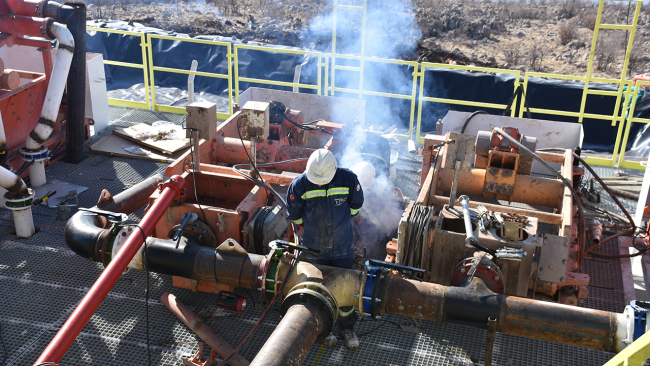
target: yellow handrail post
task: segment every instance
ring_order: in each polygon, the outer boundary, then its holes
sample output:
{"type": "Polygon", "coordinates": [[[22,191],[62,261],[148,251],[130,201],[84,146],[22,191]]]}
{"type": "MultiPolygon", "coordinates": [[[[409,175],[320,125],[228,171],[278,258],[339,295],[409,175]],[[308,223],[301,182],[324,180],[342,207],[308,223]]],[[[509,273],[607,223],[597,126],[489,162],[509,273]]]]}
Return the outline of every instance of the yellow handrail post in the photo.
{"type": "MultiPolygon", "coordinates": [[[[417,125],[421,125],[422,111],[423,107],[424,89],[423,89],[426,73],[426,67],[423,62],[421,65],[421,72],[420,70],[421,75],[420,79],[418,108],[417,125]]],[[[413,124],[411,121],[409,128],[409,132],[408,136],[411,141],[413,138],[413,124]]]]}
{"type": "Polygon", "coordinates": [[[317,91],[317,95],[321,95],[321,91],[322,85],[321,86],[322,80],[321,81],[322,65],[322,53],[319,53],[318,56],[318,61],[317,66],[318,64],[317,71],[317,83],[318,87],[317,91]]]}
{"type": "Polygon", "coordinates": [[[147,52],[148,46],[145,33],[142,33],[141,36],[141,43],[140,43],[142,55],[143,75],[144,80],[145,98],[145,102],[149,109],[151,109],[150,98],[149,82],[149,78],[147,72],[147,52]]]}
{"type": "Polygon", "coordinates": [[[239,104],[239,72],[238,68],[239,64],[238,57],[238,45],[234,45],[234,62],[235,82],[235,99],[238,106],[239,104]]]}
{"type": "Polygon", "coordinates": [[[227,47],[228,69],[228,90],[229,110],[229,114],[232,115],[233,113],[233,87],[232,89],[233,79],[232,75],[233,69],[233,62],[232,45],[229,43],[227,47]]]}
{"type": "Polygon", "coordinates": [[[361,55],[359,67],[360,67],[359,84],[359,99],[363,98],[364,75],[365,61],[365,42],[366,32],[367,4],[367,0],[363,0],[363,5],[362,26],[361,33],[362,31],[361,40],[361,46],[360,55],[361,55]]]}
{"type": "MultiPolygon", "coordinates": [[[[409,131],[413,130],[415,107],[417,96],[417,92],[418,78],[420,75],[419,66],[421,65],[417,62],[414,66],[413,75],[413,79],[411,99],[410,119],[409,124],[409,131]]],[[[418,125],[418,131],[420,128],[420,122],[418,119],[417,127],[418,125]]]]}
{"type": "Polygon", "coordinates": [[[151,104],[152,102],[151,109],[153,110],[157,110],[156,107],[155,83],[154,75],[153,56],[152,50],[153,46],[151,35],[147,35],[148,41],[148,45],[147,49],[148,53],[148,59],[150,78],[149,78],[151,89],[151,104]]]}
{"type": "Polygon", "coordinates": [[[337,16],[338,0],[334,0],[333,5],[333,15],[332,38],[332,50],[331,54],[332,59],[331,82],[331,91],[330,95],[334,96],[335,92],[335,88],[336,58],[336,45],[337,23],[337,16]]]}
{"type": "MultiPolygon", "coordinates": [[[[518,117],[523,119],[525,107],[526,101],[524,97],[522,97],[520,101],[519,115],[518,117]]],[[[527,94],[528,82],[529,75],[527,72],[524,76],[524,80],[522,90],[523,95],[527,94]]]]}
{"type": "Polygon", "coordinates": [[[602,17],[602,12],[604,5],[604,0],[600,0],[595,24],[590,53],[584,84],[583,93],[581,102],[578,122],[581,123],[583,122],[585,106],[589,87],[590,78],[591,76],[596,47],[598,36],[600,26],[602,17]]]}

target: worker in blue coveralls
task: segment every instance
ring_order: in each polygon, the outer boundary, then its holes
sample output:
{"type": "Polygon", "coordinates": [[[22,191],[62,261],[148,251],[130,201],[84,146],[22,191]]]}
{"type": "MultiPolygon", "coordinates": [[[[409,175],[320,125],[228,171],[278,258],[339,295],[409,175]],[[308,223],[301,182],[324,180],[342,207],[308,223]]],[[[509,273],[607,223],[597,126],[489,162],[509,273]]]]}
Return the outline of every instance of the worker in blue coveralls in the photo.
{"type": "MultiPolygon", "coordinates": [[[[311,263],[350,269],[354,268],[355,250],[353,241],[354,235],[351,219],[359,213],[364,201],[362,189],[356,175],[348,169],[338,168],[336,159],[331,152],[325,149],[318,149],[310,156],[305,172],[294,179],[290,185],[287,194],[287,202],[288,218],[297,225],[305,227],[301,242],[303,246],[320,250],[320,254],[302,253],[300,259],[311,263]]],[[[353,328],[359,317],[353,306],[338,308],[338,322],[341,335],[344,339],[345,346],[350,349],[358,348],[359,342],[353,328]]],[[[321,341],[331,347],[337,343],[336,335],[331,334],[321,341]]]]}

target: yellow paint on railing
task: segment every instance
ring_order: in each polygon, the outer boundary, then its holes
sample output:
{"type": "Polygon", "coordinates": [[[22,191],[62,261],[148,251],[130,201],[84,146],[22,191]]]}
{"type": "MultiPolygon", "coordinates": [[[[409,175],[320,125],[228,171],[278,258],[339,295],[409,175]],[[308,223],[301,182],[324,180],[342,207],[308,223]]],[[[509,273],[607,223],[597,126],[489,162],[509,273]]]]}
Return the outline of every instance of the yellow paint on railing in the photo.
{"type": "Polygon", "coordinates": [[[86,28],[90,31],[119,34],[126,36],[140,37],[142,64],[122,62],[109,60],[104,60],[104,64],[122,67],[138,68],[143,70],[143,81],[145,92],[145,102],[128,101],[114,98],[108,98],[108,104],[114,106],[119,106],[131,108],[148,109],[150,105],[149,90],[149,80],[147,71],[146,54],[147,45],[146,40],[146,35],[143,33],[91,27],[86,28]]]}
{"type": "Polygon", "coordinates": [[[321,95],[322,85],[322,54],[319,52],[307,51],[291,49],[281,49],[269,47],[240,44],[236,44],[234,47],[234,65],[235,93],[236,103],[239,104],[239,82],[246,82],[280,86],[287,87],[294,87],[317,90],[317,95],[321,95]],[[285,82],[243,77],[239,77],[239,49],[246,49],[265,52],[275,53],[294,54],[308,56],[318,56],[317,69],[317,84],[305,84],[289,82],[285,82]]]}
{"type": "Polygon", "coordinates": [[[643,163],[638,161],[631,161],[625,160],[625,154],[628,141],[631,130],[632,123],[650,123],[650,119],[634,117],[635,109],[638,95],[644,87],[650,86],[650,81],[643,81],[639,80],[633,89],[631,85],[632,82],[628,81],[627,93],[629,94],[629,98],[626,98],[626,106],[629,105],[629,111],[626,112],[627,117],[625,125],[625,132],[623,135],[623,140],[621,146],[620,158],[619,163],[619,167],[641,170],[645,170],[645,162],[647,157],[643,157],[644,161],[643,163]]]}
{"type": "Polygon", "coordinates": [[[650,332],[643,335],[616,355],[603,366],[642,366],[646,360],[650,358],[650,332]]]}
{"type": "MultiPolygon", "coordinates": [[[[417,120],[417,126],[415,135],[417,143],[422,144],[424,140],[421,136],[421,125],[423,106],[423,102],[432,102],[459,105],[471,106],[481,108],[490,108],[506,110],[508,104],[501,104],[452,99],[448,98],[428,97],[424,95],[425,72],[427,68],[436,68],[460,70],[475,72],[479,72],[501,74],[509,74],[514,76],[514,85],[513,94],[520,84],[520,78],[521,74],[519,70],[508,70],[492,68],[469,66],[456,65],[433,63],[421,63],[422,68],[421,72],[419,98],[419,102],[417,120]]],[[[515,117],[515,108],[511,108],[510,116],[515,117]]],[[[512,104],[514,107],[517,103],[517,97],[515,97],[512,104]]],[[[413,130],[411,127],[409,136],[412,140],[413,130]]]]}
{"type": "Polygon", "coordinates": [[[149,60],[148,68],[150,73],[152,106],[153,110],[164,112],[182,114],[186,114],[186,109],[182,107],[167,106],[157,104],[155,96],[155,82],[154,71],[192,75],[224,79],[228,79],[228,92],[229,108],[227,113],[223,113],[217,112],[217,118],[221,120],[227,119],[233,112],[232,87],[232,57],[231,44],[228,42],[215,41],[191,38],[182,38],[170,36],[156,35],[150,34],[148,37],[148,44],[149,60]],[[221,47],[226,47],[227,51],[226,57],[228,61],[228,72],[223,74],[182,69],[154,66],[153,54],[152,53],[153,40],[167,40],[177,42],[186,42],[221,47]]]}

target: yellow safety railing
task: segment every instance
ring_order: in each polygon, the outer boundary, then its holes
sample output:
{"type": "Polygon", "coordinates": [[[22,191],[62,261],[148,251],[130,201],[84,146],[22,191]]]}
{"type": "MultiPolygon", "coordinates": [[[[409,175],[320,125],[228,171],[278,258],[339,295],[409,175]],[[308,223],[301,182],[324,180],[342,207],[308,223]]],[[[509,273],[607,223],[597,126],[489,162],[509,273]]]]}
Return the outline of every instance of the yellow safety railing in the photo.
{"type": "MultiPolygon", "coordinates": [[[[430,102],[470,106],[482,108],[500,109],[504,110],[509,106],[506,104],[501,104],[480,102],[428,96],[424,96],[424,89],[425,77],[427,68],[437,68],[462,70],[474,72],[480,72],[500,74],[510,74],[515,76],[513,94],[520,84],[520,76],[521,74],[519,70],[510,70],[491,68],[468,66],[431,63],[422,63],[420,72],[419,101],[417,120],[416,142],[422,144],[424,140],[420,135],[421,131],[421,123],[423,107],[423,102],[430,102]]],[[[510,116],[515,117],[515,108],[511,108],[510,116]]],[[[518,101],[516,96],[512,103],[513,107],[518,101]]],[[[412,128],[409,135],[412,136],[412,128]]]]}
{"type": "MultiPolygon", "coordinates": [[[[620,115],[618,107],[614,109],[616,114],[609,115],[586,113],[584,107],[580,106],[578,111],[555,110],[538,108],[531,107],[529,100],[528,106],[531,113],[571,117],[576,118],[576,121],[582,121],[586,118],[600,120],[604,120],[617,122],[621,122],[625,119],[625,115],[620,115]]],[[[611,159],[595,157],[584,157],[588,164],[606,166],[615,166],[617,161],[618,153],[624,128],[624,123],[619,123],[614,146],[611,159]]],[[[529,77],[537,77],[542,78],[585,82],[586,76],[578,76],[555,74],[532,72],[527,72],[524,77],[523,86],[524,94],[528,91],[529,77]]],[[[621,80],[606,78],[591,78],[592,82],[615,84],[616,87],[621,80]]],[[[616,91],[601,91],[592,89],[590,94],[595,95],[595,94],[615,96],[616,91]]],[[[522,97],[519,110],[519,118],[523,118],[526,110],[525,106],[525,102],[522,97]]],[[[587,101],[583,99],[583,104],[587,101]]]]}
{"type": "Polygon", "coordinates": [[[229,108],[228,113],[217,113],[217,118],[221,120],[227,119],[233,112],[232,89],[232,59],[231,44],[228,42],[224,42],[205,40],[190,38],[182,38],[171,36],[153,35],[149,34],[148,37],[147,50],[148,48],[148,70],[150,75],[151,85],[151,97],[153,110],[181,114],[186,114],[185,108],[157,104],[155,92],[155,79],[154,75],[155,71],[192,75],[224,79],[228,79],[228,92],[229,108]],[[186,42],[224,47],[227,49],[228,73],[224,74],[188,70],[155,66],[154,65],[152,48],[153,40],[170,40],[176,42],[186,42]]]}
{"type": "MultiPolygon", "coordinates": [[[[362,66],[366,62],[401,65],[413,67],[412,77],[411,94],[390,93],[386,92],[370,91],[363,89],[364,81],[363,83],[364,74],[361,72],[359,76],[360,80],[359,84],[361,89],[353,89],[337,87],[333,84],[336,80],[332,79],[332,85],[325,85],[326,95],[333,95],[337,92],[356,94],[361,98],[366,95],[371,96],[376,96],[399,99],[410,100],[411,102],[409,127],[409,131],[413,130],[416,103],[417,99],[417,89],[418,77],[421,75],[419,69],[419,63],[415,61],[409,61],[371,57],[362,58],[361,56],[339,54],[335,57],[346,59],[359,60],[362,66]]],[[[394,135],[404,140],[412,138],[411,134],[407,135],[394,135]]],[[[326,54],[326,60],[335,58],[333,54],[326,54]]],[[[343,66],[337,66],[337,70],[348,70],[343,66]]],[[[360,71],[359,68],[354,68],[350,71],[360,71]]],[[[326,68],[326,79],[328,76],[328,71],[326,68]]],[[[334,76],[334,70],[332,70],[332,76],[334,76]]]]}
{"type": "MultiPolygon", "coordinates": [[[[332,12],[333,10],[332,41],[332,52],[330,56],[332,60],[331,75],[332,85],[335,85],[336,74],[336,70],[356,71],[360,73],[359,80],[359,98],[363,98],[362,89],[363,91],[364,69],[365,65],[363,61],[365,58],[366,23],[367,17],[367,0],[363,0],[363,4],[361,6],[349,5],[339,5],[338,0],[334,0],[332,12]],[[347,10],[362,11],[362,20],[360,46],[360,56],[353,59],[361,60],[358,67],[336,65],[336,58],[352,58],[348,55],[340,54],[337,53],[337,31],[338,9],[347,10]]],[[[331,94],[333,96],[336,90],[332,89],[331,94]]]]}
{"type": "MultiPolygon", "coordinates": [[[[639,81],[636,82],[636,86],[632,87],[631,82],[628,82],[626,96],[625,100],[626,102],[622,109],[626,116],[625,131],[621,147],[620,158],[618,166],[622,168],[628,168],[642,170],[646,169],[646,164],[638,161],[628,161],[624,158],[632,123],[650,123],[650,119],[644,118],[635,118],[634,115],[637,99],[640,92],[644,87],[650,86],[650,81],[639,81]],[[630,111],[626,110],[628,105],[630,111]]],[[[643,157],[644,161],[647,157],[643,157]]]]}
{"type": "Polygon", "coordinates": [[[104,60],[104,64],[123,67],[138,68],[143,70],[144,85],[145,93],[145,102],[130,101],[113,98],[108,98],[108,105],[119,106],[132,108],[149,109],[150,104],[149,87],[149,82],[147,69],[146,54],[147,45],[146,40],[146,34],[142,33],[100,28],[88,27],[87,30],[99,32],[119,34],[126,36],[131,36],[140,38],[140,44],[142,51],[142,64],[122,62],[109,60],[104,60]]]}
{"type": "Polygon", "coordinates": [[[318,95],[322,95],[322,71],[321,69],[324,65],[322,61],[323,57],[322,53],[319,52],[305,51],[294,49],[281,49],[269,47],[240,44],[236,44],[234,47],[234,60],[235,92],[236,103],[239,104],[239,83],[242,82],[256,83],[260,84],[299,88],[316,90],[318,95]],[[260,79],[244,77],[239,76],[239,49],[244,49],[267,52],[274,53],[294,54],[308,56],[318,56],[317,79],[317,85],[291,82],[286,82],[260,79]]]}
{"type": "Polygon", "coordinates": [[[643,335],[616,355],[603,366],[642,366],[646,360],[650,358],[650,332],[643,335]]]}

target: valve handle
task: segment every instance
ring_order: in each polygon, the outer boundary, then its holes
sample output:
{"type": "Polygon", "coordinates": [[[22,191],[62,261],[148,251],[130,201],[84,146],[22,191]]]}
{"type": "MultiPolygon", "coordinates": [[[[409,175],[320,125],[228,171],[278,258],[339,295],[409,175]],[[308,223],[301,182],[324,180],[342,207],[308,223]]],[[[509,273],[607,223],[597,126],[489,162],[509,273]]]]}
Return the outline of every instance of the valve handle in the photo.
{"type": "Polygon", "coordinates": [[[415,280],[422,281],[422,279],[415,276],[412,272],[416,273],[425,274],[426,272],[425,270],[413,267],[411,267],[394,263],[391,263],[379,260],[369,259],[368,264],[375,267],[386,268],[395,270],[408,277],[415,280]]]}
{"type": "Polygon", "coordinates": [[[276,248],[290,248],[299,250],[299,251],[316,253],[317,254],[322,252],[318,249],[310,248],[283,240],[275,240],[270,243],[275,243],[276,248]]]}

